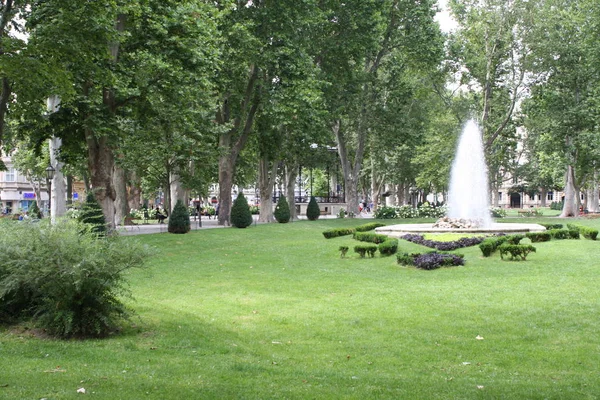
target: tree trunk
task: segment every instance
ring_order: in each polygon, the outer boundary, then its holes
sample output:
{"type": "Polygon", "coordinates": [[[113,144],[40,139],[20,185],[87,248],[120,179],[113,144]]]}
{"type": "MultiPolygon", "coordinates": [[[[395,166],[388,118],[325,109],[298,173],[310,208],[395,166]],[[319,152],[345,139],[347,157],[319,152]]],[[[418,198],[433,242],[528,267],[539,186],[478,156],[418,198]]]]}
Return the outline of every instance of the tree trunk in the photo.
{"type": "Polygon", "coordinates": [[[547,192],[547,188],[543,187],[542,187],[540,191],[540,207],[546,207],[547,192]]]}
{"type": "Polygon", "coordinates": [[[124,221],[125,217],[129,214],[129,208],[127,200],[127,196],[126,175],[124,170],[119,166],[115,165],[113,173],[113,183],[115,190],[115,225],[117,226],[121,225],[124,221]]]}
{"type": "Polygon", "coordinates": [[[112,174],[114,166],[114,161],[112,149],[110,149],[107,143],[108,139],[106,135],[97,139],[91,130],[86,129],[86,140],[88,148],[88,164],[90,172],[90,183],[92,188],[95,192],[96,198],[101,206],[109,229],[114,229],[115,225],[115,207],[114,202],[116,198],[116,193],[113,184],[112,174]]]}
{"type": "Polygon", "coordinates": [[[219,187],[218,220],[218,225],[230,226],[230,215],[232,203],[232,198],[231,193],[233,182],[234,168],[234,162],[230,156],[222,155],[219,159],[219,187]]]}
{"type": "Polygon", "coordinates": [[[186,191],[185,191],[181,182],[181,178],[179,174],[175,171],[171,171],[170,176],[170,202],[169,215],[171,214],[178,200],[181,200],[185,207],[186,205],[187,207],[186,191]]]}
{"type": "Polygon", "coordinates": [[[130,176],[130,181],[131,183],[129,187],[128,194],[128,201],[130,209],[140,209],[142,204],[141,199],[141,182],[138,176],[133,172],[130,176]]]}
{"type": "Polygon", "coordinates": [[[564,193],[565,193],[565,199],[562,212],[559,217],[562,218],[570,217],[574,217],[578,215],[576,194],[574,174],[574,169],[572,165],[568,165],[565,182],[566,181],[564,193]]]}
{"type": "Polygon", "coordinates": [[[299,166],[295,164],[290,165],[286,164],[285,167],[285,185],[286,197],[290,210],[290,220],[294,221],[298,219],[298,214],[296,209],[295,194],[295,187],[296,179],[299,170],[299,166]]]}
{"type": "Polygon", "coordinates": [[[259,222],[268,223],[275,221],[273,214],[273,189],[277,172],[277,163],[273,162],[269,168],[269,160],[263,156],[259,161],[259,182],[260,204],[259,222]]]}
{"type": "Polygon", "coordinates": [[[597,170],[594,170],[592,183],[590,189],[588,189],[588,211],[593,213],[597,213],[600,207],[599,202],[599,191],[598,178],[598,174],[597,170]]]}
{"type": "Polygon", "coordinates": [[[57,156],[60,152],[60,148],[62,144],[62,140],[56,137],[52,137],[49,144],[50,154],[50,164],[54,167],[55,171],[52,181],[51,206],[51,213],[52,221],[54,222],[56,218],[60,218],[66,214],[66,190],[65,179],[62,170],[64,164],[58,160],[57,156]]]}
{"type": "Polygon", "coordinates": [[[362,160],[364,153],[366,134],[362,129],[358,129],[358,142],[354,157],[354,163],[352,164],[349,158],[345,140],[341,126],[341,121],[337,120],[332,128],[336,139],[345,185],[345,194],[347,207],[347,211],[350,215],[354,214],[355,216],[359,216],[359,206],[358,191],[359,175],[362,164],[362,160]]]}

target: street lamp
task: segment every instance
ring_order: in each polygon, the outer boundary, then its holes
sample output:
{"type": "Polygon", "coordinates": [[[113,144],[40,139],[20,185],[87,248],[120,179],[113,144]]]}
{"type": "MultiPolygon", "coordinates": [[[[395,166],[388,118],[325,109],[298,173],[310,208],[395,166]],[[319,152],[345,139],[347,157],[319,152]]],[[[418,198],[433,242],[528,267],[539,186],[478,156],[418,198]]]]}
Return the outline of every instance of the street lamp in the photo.
{"type": "Polygon", "coordinates": [[[48,193],[48,210],[50,214],[51,204],[51,195],[52,181],[55,173],[55,169],[50,164],[45,170],[46,174],[46,178],[48,193]]]}

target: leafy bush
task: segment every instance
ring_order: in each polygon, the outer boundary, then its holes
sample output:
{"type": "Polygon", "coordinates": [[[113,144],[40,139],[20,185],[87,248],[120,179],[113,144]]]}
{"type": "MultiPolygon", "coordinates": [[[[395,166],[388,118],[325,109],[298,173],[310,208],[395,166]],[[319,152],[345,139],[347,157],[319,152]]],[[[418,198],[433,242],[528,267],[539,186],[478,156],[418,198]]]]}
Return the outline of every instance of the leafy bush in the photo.
{"type": "Polygon", "coordinates": [[[190,231],[190,218],[188,210],[184,205],[181,200],[177,200],[177,202],[173,210],[169,219],[168,226],[168,233],[184,234],[190,231]]]}
{"type": "Polygon", "coordinates": [[[567,226],[568,230],[577,231],[579,234],[581,226],[576,224],[568,223],[567,226]]]}
{"type": "Polygon", "coordinates": [[[373,230],[378,227],[382,227],[386,225],[385,224],[379,223],[373,222],[375,223],[370,223],[361,225],[356,227],[355,230],[358,232],[364,232],[373,230]]]}
{"type": "Polygon", "coordinates": [[[230,215],[231,219],[231,224],[238,228],[245,228],[251,225],[253,220],[247,201],[243,193],[240,192],[234,201],[232,206],[230,215]]]}
{"type": "Polygon", "coordinates": [[[419,254],[412,254],[404,253],[402,254],[397,254],[397,263],[404,266],[414,266],[414,261],[415,257],[419,254]]]}
{"type": "Polygon", "coordinates": [[[505,243],[498,247],[498,251],[499,251],[502,259],[504,260],[504,255],[510,255],[510,260],[526,260],[527,255],[532,252],[536,251],[535,247],[531,245],[525,245],[505,243]]]}
{"type": "Polygon", "coordinates": [[[354,252],[358,253],[362,259],[363,258],[364,258],[367,253],[369,256],[370,257],[374,257],[374,255],[377,250],[377,246],[373,244],[362,244],[360,245],[356,245],[354,248],[354,252]]]}
{"type": "Polygon", "coordinates": [[[364,242],[369,242],[373,243],[378,244],[382,243],[388,239],[389,238],[385,235],[367,232],[355,232],[353,236],[354,239],[357,240],[364,242]]]}
{"type": "Polygon", "coordinates": [[[340,246],[338,250],[339,250],[341,254],[341,258],[345,258],[346,255],[349,249],[349,247],[347,246],[340,246]]]}
{"type": "Polygon", "coordinates": [[[518,245],[519,244],[521,240],[525,238],[525,235],[521,234],[511,234],[513,235],[509,235],[505,236],[505,241],[510,244],[518,245]]]}
{"type": "Polygon", "coordinates": [[[42,214],[37,204],[37,201],[34,201],[29,209],[29,214],[31,218],[41,219],[42,218],[42,214]]]}
{"type": "Polygon", "coordinates": [[[280,196],[274,211],[274,216],[278,223],[287,223],[290,221],[291,215],[289,206],[287,200],[285,196],[280,196]]]}
{"type": "Polygon", "coordinates": [[[579,230],[574,230],[568,229],[568,232],[570,239],[580,239],[580,234],[579,230]]]}
{"type": "Polygon", "coordinates": [[[379,206],[375,212],[373,216],[377,219],[394,219],[398,217],[396,213],[396,211],[395,207],[383,206],[379,206]]]}
{"type": "Polygon", "coordinates": [[[97,201],[92,190],[86,195],[86,200],[83,204],[78,219],[81,222],[89,225],[92,233],[99,237],[105,236],[107,230],[106,221],[101,206],[97,201]]]}
{"type": "Polygon", "coordinates": [[[585,238],[592,240],[596,240],[596,239],[598,235],[598,230],[596,229],[591,228],[582,226],[579,230],[582,236],[585,238]]]}
{"type": "Polygon", "coordinates": [[[461,238],[456,241],[446,242],[429,240],[425,239],[422,235],[416,234],[406,234],[400,238],[417,244],[436,249],[442,251],[449,251],[461,248],[473,246],[480,244],[484,239],[483,237],[469,237],[461,238]]]}
{"type": "Polygon", "coordinates": [[[431,270],[439,268],[443,266],[455,266],[464,265],[464,258],[460,255],[439,253],[433,252],[429,253],[421,254],[414,258],[414,264],[416,268],[427,270],[431,270]]]}
{"type": "Polygon", "coordinates": [[[343,236],[350,235],[355,233],[355,229],[353,228],[333,228],[335,229],[330,229],[322,232],[322,233],[326,239],[328,239],[343,236]]]}
{"type": "Polygon", "coordinates": [[[558,229],[553,229],[546,232],[551,236],[552,239],[560,240],[564,239],[568,239],[570,238],[568,230],[558,229]]]}
{"type": "Polygon", "coordinates": [[[506,209],[503,209],[499,207],[494,207],[490,209],[491,216],[494,218],[502,218],[506,217],[507,213],[506,209]]]}
{"type": "MultiPolygon", "coordinates": [[[[530,239],[532,243],[534,243],[550,241],[552,237],[552,230],[548,231],[542,232],[530,232],[526,233],[526,237],[530,239]]],[[[566,232],[568,231],[563,231],[566,232]]]]}
{"type": "Polygon", "coordinates": [[[507,241],[508,236],[500,236],[496,237],[486,238],[479,246],[480,250],[481,250],[484,257],[488,257],[492,255],[497,249],[501,245],[507,241]]]}
{"type": "Polygon", "coordinates": [[[402,219],[410,218],[414,218],[418,217],[418,210],[409,205],[404,205],[396,208],[396,212],[397,218],[404,218],[402,219]]]}
{"type": "Polygon", "coordinates": [[[64,219],[55,224],[44,221],[33,224],[5,223],[0,230],[0,246],[3,250],[0,254],[0,313],[15,318],[32,318],[50,334],[63,338],[74,337],[94,337],[105,336],[117,328],[121,319],[128,316],[129,312],[120,299],[124,295],[129,295],[123,273],[128,269],[142,266],[148,251],[133,241],[116,236],[98,240],[97,233],[92,231],[93,227],[74,220],[64,219]]]}
{"type": "Polygon", "coordinates": [[[564,206],[564,202],[552,202],[550,205],[550,209],[553,210],[562,210],[564,206]]]}
{"type": "Polygon", "coordinates": [[[346,212],[344,208],[340,208],[337,214],[337,218],[342,219],[346,217],[346,212]]]}
{"type": "Polygon", "coordinates": [[[378,249],[381,255],[384,256],[390,256],[396,253],[398,249],[398,240],[393,238],[390,238],[385,241],[384,242],[379,244],[378,249]]]}
{"type": "Polygon", "coordinates": [[[320,209],[318,204],[314,196],[311,196],[310,200],[307,206],[306,217],[307,215],[308,221],[309,220],[313,221],[318,219],[320,215],[320,209]]]}
{"type": "Polygon", "coordinates": [[[538,224],[542,226],[543,226],[548,230],[559,229],[563,229],[563,224],[554,224],[546,223],[548,224],[543,223],[538,224]]]}

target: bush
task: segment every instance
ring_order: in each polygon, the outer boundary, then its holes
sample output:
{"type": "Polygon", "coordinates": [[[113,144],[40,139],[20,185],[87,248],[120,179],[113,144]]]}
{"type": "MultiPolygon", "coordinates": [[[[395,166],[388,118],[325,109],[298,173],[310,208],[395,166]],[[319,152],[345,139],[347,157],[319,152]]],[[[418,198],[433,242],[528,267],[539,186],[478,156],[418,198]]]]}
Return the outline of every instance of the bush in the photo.
{"type": "Polygon", "coordinates": [[[338,250],[339,250],[341,254],[341,258],[345,258],[346,255],[349,249],[349,247],[347,246],[340,246],[338,250]]]}
{"type": "Polygon", "coordinates": [[[510,244],[518,245],[519,244],[521,240],[525,238],[525,235],[521,234],[511,234],[513,235],[509,235],[505,236],[505,241],[510,244]]]}
{"type": "Polygon", "coordinates": [[[568,232],[570,240],[571,239],[580,239],[580,234],[579,230],[573,230],[569,229],[568,232]]]}
{"type": "Polygon", "coordinates": [[[559,229],[563,229],[563,224],[549,224],[540,223],[539,225],[543,226],[548,230],[559,229]]]}
{"type": "Polygon", "coordinates": [[[592,240],[596,240],[598,234],[598,230],[596,229],[591,228],[582,226],[579,231],[583,237],[592,240]]]}
{"type": "Polygon", "coordinates": [[[558,229],[553,229],[546,232],[551,236],[552,239],[560,240],[564,239],[568,239],[570,238],[568,230],[558,229]]]}
{"type": "Polygon", "coordinates": [[[291,217],[290,210],[287,200],[285,196],[280,196],[277,204],[274,211],[274,216],[278,223],[288,223],[291,217]]]}
{"type": "Polygon", "coordinates": [[[464,265],[464,259],[462,256],[453,254],[448,254],[432,252],[433,253],[429,253],[421,254],[414,258],[414,264],[416,268],[427,270],[431,270],[439,268],[443,266],[455,266],[464,265]]]}
{"type": "Polygon", "coordinates": [[[479,246],[480,250],[481,250],[484,257],[488,257],[492,255],[497,249],[501,245],[506,242],[509,236],[497,236],[499,237],[486,238],[479,246]]]}
{"type": "MultiPolygon", "coordinates": [[[[550,241],[552,237],[552,230],[548,231],[542,232],[530,232],[526,233],[526,237],[530,239],[532,243],[545,242],[550,241]]],[[[568,231],[563,231],[566,232],[568,231]]]]}
{"type": "Polygon", "coordinates": [[[233,203],[230,216],[232,225],[238,228],[245,228],[251,225],[253,220],[247,201],[243,193],[241,191],[233,203]]]}
{"type": "Polygon", "coordinates": [[[415,257],[419,254],[412,254],[404,253],[402,254],[397,254],[397,263],[404,266],[414,266],[414,261],[415,257]]]}
{"type": "Polygon", "coordinates": [[[314,196],[311,196],[310,200],[307,206],[306,217],[307,215],[308,221],[309,220],[313,221],[318,219],[320,215],[320,209],[318,204],[314,196]]]}
{"type": "Polygon", "coordinates": [[[190,217],[188,209],[186,208],[181,200],[177,200],[177,202],[169,218],[168,227],[168,233],[184,234],[190,231],[191,228],[190,223],[190,217]]]}
{"type": "Polygon", "coordinates": [[[400,237],[403,239],[417,244],[436,249],[442,251],[449,251],[454,250],[460,248],[468,247],[477,245],[485,239],[482,237],[469,237],[461,238],[457,241],[445,242],[440,241],[426,240],[422,235],[416,234],[407,234],[400,237]]]}
{"type": "Polygon", "coordinates": [[[333,228],[335,229],[330,229],[322,232],[322,233],[326,239],[328,239],[343,236],[354,234],[355,230],[354,228],[333,228]]]}
{"type": "Polygon", "coordinates": [[[510,260],[526,260],[527,255],[531,252],[535,252],[536,248],[531,245],[525,245],[505,243],[498,247],[498,251],[499,251],[502,259],[504,260],[504,256],[510,254],[510,260]]]}
{"type": "Polygon", "coordinates": [[[490,209],[491,216],[494,218],[502,218],[506,217],[507,213],[506,209],[503,209],[499,207],[494,207],[490,209]]]}
{"type": "Polygon", "coordinates": [[[64,219],[55,224],[44,221],[33,224],[4,223],[0,232],[0,246],[3,250],[0,254],[0,313],[19,319],[32,318],[50,334],[63,338],[74,337],[99,337],[107,335],[117,328],[121,319],[128,316],[129,311],[119,298],[124,295],[129,295],[124,278],[124,273],[127,269],[142,266],[148,252],[134,241],[116,236],[98,240],[97,233],[91,231],[93,227],[74,220],[64,219]]]}
{"type": "Polygon", "coordinates": [[[378,207],[373,216],[377,219],[393,219],[397,218],[397,215],[395,207],[381,206],[379,207],[378,207]]]}
{"type": "Polygon", "coordinates": [[[564,202],[552,202],[550,205],[550,209],[553,210],[562,210],[564,206],[564,202]]]}
{"type": "Polygon", "coordinates": [[[344,208],[340,208],[337,214],[337,218],[342,219],[346,217],[346,212],[344,208]]]}
{"type": "Polygon", "coordinates": [[[107,231],[106,222],[101,206],[97,201],[93,192],[91,191],[86,195],[86,200],[83,204],[80,212],[78,218],[79,221],[90,226],[90,231],[98,237],[102,237],[105,236],[107,231]]]}
{"type": "Polygon", "coordinates": [[[382,227],[386,225],[385,224],[379,223],[373,222],[375,223],[370,223],[361,225],[356,227],[355,230],[358,232],[364,232],[373,230],[378,227],[382,227]]]}
{"type": "Polygon", "coordinates": [[[388,236],[380,234],[373,233],[367,232],[355,232],[353,236],[354,239],[357,240],[364,242],[369,242],[377,244],[383,243],[384,241],[388,240],[388,236]]]}
{"type": "Polygon", "coordinates": [[[41,219],[42,218],[42,214],[37,204],[37,201],[34,201],[29,209],[29,214],[31,218],[41,219]]]}
{"type": "Polygon", "coordinates": [[[398,249],[398,241],[397,239],[389,238],[378,246],[379,253],[383,256],[390,256],[396,253],[398,249]]]}
{"type": "Polygon", "coordinates": [[[577,225],[569,223],[567,224],[567,228],[568,230],[577,231],[579,234],[580,232],[581,225],[577,225]]]}
{"type": "Polygon", "coordinates": [[[373,244],[364,244],[362,245],[356,245],[354,248],[354,252],[358,253],[362,259],[363,258],[364,258],[367,253],[369,256],[370,257],[374,257],[374,255],[377,250],[377,246],[373,244]]]}

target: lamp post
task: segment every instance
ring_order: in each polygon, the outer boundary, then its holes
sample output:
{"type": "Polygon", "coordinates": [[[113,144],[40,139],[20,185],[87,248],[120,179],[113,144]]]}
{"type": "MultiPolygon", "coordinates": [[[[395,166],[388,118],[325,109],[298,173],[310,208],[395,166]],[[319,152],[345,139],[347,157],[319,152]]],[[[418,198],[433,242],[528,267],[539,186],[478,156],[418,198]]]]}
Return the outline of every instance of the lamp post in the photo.
{"type": "Polygon", "coordinates": [[[45,170],[46,174],[46,178],[48,193],[48,211],[50,214],[51,204],[52,182],[55,172],[55,170],[50,164],[45,170]]]}

